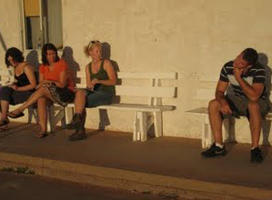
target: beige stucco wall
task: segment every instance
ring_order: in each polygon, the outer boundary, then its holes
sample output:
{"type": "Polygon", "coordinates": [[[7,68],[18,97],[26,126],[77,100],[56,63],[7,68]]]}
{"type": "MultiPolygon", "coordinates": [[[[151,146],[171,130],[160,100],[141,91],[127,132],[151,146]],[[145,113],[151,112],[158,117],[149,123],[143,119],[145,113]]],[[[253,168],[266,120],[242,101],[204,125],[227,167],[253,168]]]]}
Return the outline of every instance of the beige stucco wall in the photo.
{"type": "Polygon", "coordinates": [[[17,0],[9,0],[11,1],[0,0],[0,67],[3,67],[4,62],[4,58],[5,52],[1,41],[1,37],[2,37],[4,42],[7,47],[8,48],[12,46],[17,46],[18,48],[22,48],[21,43],[20,30],[21,32],[19,9],[19,1],[17,0]]]}
{"type": "MultiPolygon", "coordinates": [[[[64,46],[72,47],[74,58],[82,70],[89,61],[84,55],[82,49],[90,40],[95,39],[109,43],[111,48],[111,59],[118,63],[120,71],[135,72],[178,72],[178,80],[172,83],[178,87],[178,96],[176,100],[165,100],[166,103],[176,105],[177,109],[171,112],[164,113],[164,135],[199,138],[201,129],[201,118],[186,115],[185,111],[198,106],[207,106],[207,101],[196,100],[196,89],[202,86],[201,80],[216,80],[224,63],[232,59],[245,48],[250,46],[267,55],[269,62],[272,58],[272,50],[270,42],[272,38],[272,1],[268,0],[186,0],[79,0],[62,0],[63,6],[63,32],[64,46]]],[[[16,12],[6,12],[16,10],[17,0],[6,1],[0,0],[0,31],[8,42],[8,46],[17,44],[20,40],[19,36],[18,19],[16,12]],[[14,19],[11,21],[11,14],[14,19]]],[[[132,131],[133,112],[126,112],[108,111],[110,122],[108,129],[126,131],[132,131]]],[[[99,120],[98,111],[95,109],[89,112],[87,127],[96,128],[99,120]]],[[[241,120],[242,135],[240,140],[249,141],[249,131],[246,120],[241,120]]],[[[1,63],[4,50],[0,49],[1,63]]]]}

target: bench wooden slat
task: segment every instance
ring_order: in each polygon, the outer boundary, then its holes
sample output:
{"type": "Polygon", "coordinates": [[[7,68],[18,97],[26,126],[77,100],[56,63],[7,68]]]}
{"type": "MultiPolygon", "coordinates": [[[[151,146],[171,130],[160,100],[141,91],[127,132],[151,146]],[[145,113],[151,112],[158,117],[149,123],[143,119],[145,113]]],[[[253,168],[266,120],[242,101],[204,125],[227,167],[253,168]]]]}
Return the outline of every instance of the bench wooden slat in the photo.
{"type": "MultiPolygon", "coordinates": [[[[175,87],[150,87],[132,86],[117,86],[119,85],[115,86],[117,96],[126,96],[151,97],[164,97],[166,98],[171,97],[175,97],[175,87]]],[[[77,88],[84,88],[85,84],[77,84],[77,88]]]]}
{"type": "MultiPolygon", "coordinates": [[[[173,72],[167,73],[148,73],[124,72],[117,72],[117,75],[118,79],[127,79],[125,78],[134,79],[176,79],[177,77],[177,73],[173,72]]],[[[84,78],[85,80],[86,75],[84,71],[78,71],[77,73],[77,77],[80,78],[84,78]]]]}
{"type": "MultiPolygon", "coordinates": [[[[149,112],[154,112],[171,111],[175,109],[175,107],[173,106],[168,105],[158,106],[153,106],[137,104],[130,104],[128,103],[114,104],[115,103],[108,105],[102,105],[95,108],[102,109],[110,109],[123,110],[132,111],[149,112]]],[[[68,107],[72,107],[75,105],[73,104],[68,104],[68,107]]]]}

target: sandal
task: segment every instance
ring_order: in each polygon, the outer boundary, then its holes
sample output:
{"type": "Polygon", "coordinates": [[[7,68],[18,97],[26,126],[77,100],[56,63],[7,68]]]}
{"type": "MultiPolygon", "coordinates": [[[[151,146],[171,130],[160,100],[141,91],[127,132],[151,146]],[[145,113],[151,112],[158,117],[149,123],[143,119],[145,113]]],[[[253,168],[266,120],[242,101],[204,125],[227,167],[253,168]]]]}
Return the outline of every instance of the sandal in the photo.
{"type": "Polygon", "coordinates": [[[7,125],[9,123],[10,123],[9,119],[7,118],[0,120],[0,127],[7,125]]]}
{"type": "Polygon", "coordinates": [[[0,132],[3,132],[8,131],[8,127],[6,126],[4,127],[0,127],[0,132]]]}
{"type": "Polygon", "coordinates": [[[47,133],[43,131],[40,132],[35,135],[36,138],[44,138],[48,136],[48,133],[47,133]]]}
{"type": "Polygon", "coordinates": [[[8,115],[10,118],[18,118],[24,116],[24,113],[22,112],[16,113],[18,114],[14,113],[14,110],[13,112],[9,112],[8,115]]]}

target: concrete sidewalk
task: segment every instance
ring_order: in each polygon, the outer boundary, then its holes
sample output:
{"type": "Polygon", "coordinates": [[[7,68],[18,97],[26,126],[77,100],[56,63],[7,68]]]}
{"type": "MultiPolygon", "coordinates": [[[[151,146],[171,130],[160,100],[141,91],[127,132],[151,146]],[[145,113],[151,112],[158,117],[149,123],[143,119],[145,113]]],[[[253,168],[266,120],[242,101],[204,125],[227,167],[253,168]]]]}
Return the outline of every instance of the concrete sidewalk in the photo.
{"type": "Polygon", "coordinates": [[[201,148],[200,140],[169,137],[153,138],[144,143],[132,141],[132,134],[106,131],[94,131],[88,130],[88,137],[85,141],[69,142],[67,137],[73,132],[66,130],[60,130],[44,139],[37,139],[33,137],[40,127],[32,124],[11,123],[9,131],[0,133],[0,167],[21,166],[28,166],[38,174],[50,177],[84,183],[88,183],[131,190],[170,194],[188,198],[209,199],[272,199],[272,153],[270,147],[262,147],[265,157],[263,164],[250,164],[250,145],[238,144],[227,144],[228,153],[225,157],[206,159],[200,156],[201,148]]]}

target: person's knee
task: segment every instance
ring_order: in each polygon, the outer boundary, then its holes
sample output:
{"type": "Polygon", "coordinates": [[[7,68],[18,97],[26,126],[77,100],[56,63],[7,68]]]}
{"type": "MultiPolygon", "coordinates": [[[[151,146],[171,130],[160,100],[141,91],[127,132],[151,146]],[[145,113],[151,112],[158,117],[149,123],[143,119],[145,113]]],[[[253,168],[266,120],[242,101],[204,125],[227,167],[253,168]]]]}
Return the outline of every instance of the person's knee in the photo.
{"type": "Polygon", "coordinates": [[[46,105],[47,101],[47,100],[44,96],[43,98],[39,98],[37,102],[39,106],[40,105],[46,105]]]}
{"type": "Polygon", "coordinates": [[[86,92],[83,90],[78,90],[76,93],[76,98],[85,98],[86,96],[86,92]]]}
{"type": "Polygon", "coordinates": [[[46,94],[48,91],[49,90],[45,87],[39,87],[41,88],[37,89],[35,93],[44,94],[46,94]]]}
{"type": "Polygon", "coordinates": [[[259,102],[254,101],[250,101],[248,104],[248,108],[249,112],[260,112],[260,107],[258,103],[259,102]]]}
{"type": "Polygon", "coordinates": [[[210,101],[208,107],[209,110],[220,110],[220,104],[218,100],[214,99],[210,101]]]}

